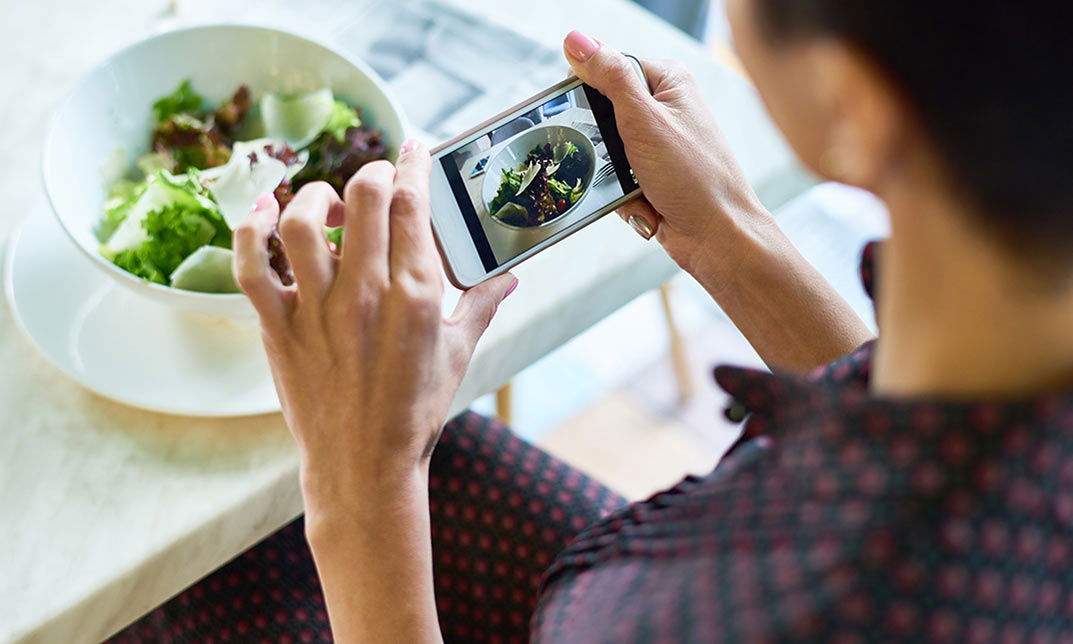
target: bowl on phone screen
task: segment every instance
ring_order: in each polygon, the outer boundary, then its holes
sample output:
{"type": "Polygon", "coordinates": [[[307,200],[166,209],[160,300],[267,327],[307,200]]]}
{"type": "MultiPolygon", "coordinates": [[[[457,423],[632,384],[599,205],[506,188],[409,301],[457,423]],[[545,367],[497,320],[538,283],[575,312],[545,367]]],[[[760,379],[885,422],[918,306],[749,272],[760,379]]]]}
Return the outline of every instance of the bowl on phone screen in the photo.
{"type": "Polygon", "coordinates": [[[596,162],[595,147],[587,135],[572,127],[561,125],[540,125],[519,133],[494,154],[488,162],[481,193],[486,210],[493,221],[510,229],[521,230],[538,228],[551,224],[576,209],[591,186],[596,162]]]}
{"type": "Polygon", "coordinates": [[[108,166],[121,165],[120,172],[131,167],[139,156],[148,152],[154,123],[151,107],[156,99],[172,92],[185,78],[210,101],[222,102],[241,84],[248,86],[254,101],[268,92],[297,93],[329,88],[337,98],[359,109],[363,123],[380,130],[389,158],[394,159],[405,134],[405,116],[384,82],[369,66],[306,38],[270,28],[239,25],[210,25],[171,31],[137,42],[112,56],[84,77],[52,116],[43,153],[43,182],[54,213],[66,233],[94,264],[123,286],[173,309],[233,317],[252,315],[253,309],[242,293],[215,293],[186,290],[148,281],[113,264],[100,253],[101,240],[95,234],[108,193],[108,166]]]}

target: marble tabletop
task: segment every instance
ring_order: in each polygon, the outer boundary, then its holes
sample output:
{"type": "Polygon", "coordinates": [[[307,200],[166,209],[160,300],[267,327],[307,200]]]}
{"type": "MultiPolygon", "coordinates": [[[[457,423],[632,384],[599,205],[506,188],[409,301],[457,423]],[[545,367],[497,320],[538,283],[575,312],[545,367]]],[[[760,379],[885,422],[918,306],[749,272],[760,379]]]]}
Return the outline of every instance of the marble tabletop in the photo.
{"type": "MultiPolygon", "coordinates": [[[[0,406],[4,411],[0,453],[0,641],[91,642],[107,636],[298,515],[302,509],[297,480],[297,457],[279,414],[230,420],[194,419],[148,413],[103,399],[73,383],[42,359],[16,329],[6,303],[0,302],[0,406]]],[[[7,202],[0,216],[0,242],[7,240],[22,217],[50,217],[39,182],[40,144],[50,111],[76,80],[111,51],[160,29],[165,0],[100,0],[78,11],[62,0],[4,3],[0,31],[0,56],[9,63],[1,87],[0,182],[7,202]]],[[[625,303],[669,278],[677,270],[654,243],[645,243],[615,217],[607,217],[517,269],[521,287],[500,312],[480,346],[453,408],[455,412],[625,303]],[[563,281],[551,267],[570,266],[572,279],[563,281]]],[[[751,88],[691,40],[625,0],[532,3],[468,0],[464,5],[554,48],[569,29],[578,27],[636,55],[681,58],[693,70],[750,179],[772,208],[801,191],[808,183],[767,120],[751,88]]]]}

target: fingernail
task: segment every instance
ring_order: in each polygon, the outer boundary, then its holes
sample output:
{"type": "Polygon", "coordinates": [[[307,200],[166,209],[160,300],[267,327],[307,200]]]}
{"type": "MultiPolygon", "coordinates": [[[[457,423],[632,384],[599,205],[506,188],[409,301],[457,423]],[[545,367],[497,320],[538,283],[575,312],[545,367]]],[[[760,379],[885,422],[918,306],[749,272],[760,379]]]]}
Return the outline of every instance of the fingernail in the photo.
{"type": "Polygon", "coordinates": [[[648,223],[643,219],[636,216],[630,216],[628,220],[629,225],[641,236],[646,240],[650,240],[654,233],[648,223]]]}
{"type": "Polygon", "coordinates": [[[268,208],[275,200],[275,196],[271,193],[264,193],[259,197],[255,203],[255,210],[260,210],[268,208]]]}
{"type": "Polygon", "coordinates": [[[565,48],[568,54],[579,62],[585,62],[600,48],[600,44],[590,37],[579,31],[573,30],[566,36],[565,43],[565,48]]]}
{"type": "Polygon", "coordinates": [[[413,150],[420,144],[416,139],[410,138],[402,143],[399,150],[400,154],[404,154],[413,150]]]}
{"type": "Polygon", "coordinates": [[[519,279],[515,278],[502,296],[502,300],[504,300],[515,291],[519,283],[519,279]]]}

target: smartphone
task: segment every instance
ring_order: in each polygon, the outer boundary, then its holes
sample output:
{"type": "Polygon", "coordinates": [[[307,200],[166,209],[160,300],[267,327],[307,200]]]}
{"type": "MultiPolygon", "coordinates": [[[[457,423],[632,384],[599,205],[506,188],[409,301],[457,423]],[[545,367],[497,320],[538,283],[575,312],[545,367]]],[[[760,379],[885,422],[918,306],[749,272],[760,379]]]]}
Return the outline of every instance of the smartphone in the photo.
{"type": "MultiPolygon", "coordinates": [[[[463,290],[506,271],[580,229],[641,193],[626,157],[611,102],[599,92],[572,77],[439,146],[432,150],[431,203],[433,229],[450,281],[463,290]]],[[[646,87],[648,83],[638,60],[628,57],[646,87]]]]}

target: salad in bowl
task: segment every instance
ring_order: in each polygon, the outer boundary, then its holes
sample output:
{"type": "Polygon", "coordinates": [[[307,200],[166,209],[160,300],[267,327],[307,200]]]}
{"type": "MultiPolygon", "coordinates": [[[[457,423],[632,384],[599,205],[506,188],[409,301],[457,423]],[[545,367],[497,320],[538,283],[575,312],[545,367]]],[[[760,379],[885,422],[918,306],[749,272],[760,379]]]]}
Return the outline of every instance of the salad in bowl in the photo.
{"type": "Polygon", "coordinates": [[[490,162],[484,191],[486,195],[491,191],[486,182],[499,178],[494,194],[487,202],[487,209],[494,221],[512,228],[535,228],[551,223],[574,209],[589,188],[593,175],[595,151],[590,139],[573,127],[550,125],[534,128],[523,132],[501,149],[490,162]]]}
{"type": "MultiPolygon", "coordinates": [[[[84,77],[53,114],[43,150],[43,179],[52,210],[66,233],[95,265],[124,287],[173,309],[240,318],[254,314],[248,299],[238,291],[231,271],[231,235],[261,195],[272,191],[283,206],[304,183],[325,180],[339,191],[359,167],[374,159],[394,160],[406,130],[403,113],[382,79],[365,64],[301,36],[265,27],[238,25],[209,25],[170,31],[139,42],[119,51],[84,77]]],[[[272,266],[286,283],[291,277],[278,237],[268,241],[272,266]]],[[[329,239],[338,239],[339,231],[330,231],[329,239]]]]}
{"type": "MultiPolygon", "coordinates": [[[[151,105],[155,123],[150,139],[150,151],[138,158],[134,178],[126,176],[113,181],[96,231],[101,255],[118,267],[145,280],[170,287],[200,292],[235,293],[239,290],[232,274],[231,232],[245,219],[259,195],[272,192],[283,207],[304,183],[324,180],[340,191],[348,178],[367,162],[387,157],[380,131],[363,126],[358,109],[334,97],[330,88],[288,95],[268,91],[255,102],[247,85],[240,85],[225,103],[213,105],[187,80],[151,105]]],[[[277,234],[269,242],[272,265],[285,285],[294,282],[277,234]]]]}

